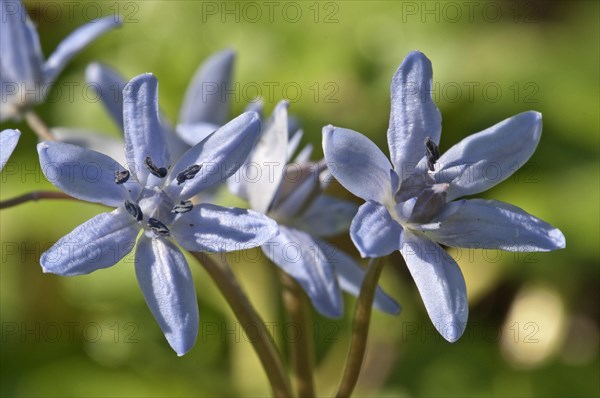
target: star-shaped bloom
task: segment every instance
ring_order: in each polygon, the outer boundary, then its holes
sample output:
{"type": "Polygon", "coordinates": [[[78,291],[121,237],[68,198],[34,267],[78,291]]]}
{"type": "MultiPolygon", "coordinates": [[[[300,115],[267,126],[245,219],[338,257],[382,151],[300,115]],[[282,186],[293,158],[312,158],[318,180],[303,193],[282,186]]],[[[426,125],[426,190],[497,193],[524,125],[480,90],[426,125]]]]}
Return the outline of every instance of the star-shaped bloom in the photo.
{"type": "Polygon", "coordinates": [[[19,130],[7,129],[0,132],[0,170],[2,170],[15,148],[17,144],[21,134],[19,130]]]}
{"type": "Polygon", "coordinates": [[[249,210],[223,207],[210,204],[194,204],[190,199],[201,191],[207,189],[233,174],[248,155],[261,133],[258,114],[250,112],[242,114],[187,151],[179,160],[173,162],[166,145],[159,121],[157,94],[157,81],[152,74],[135,77],[123,90],[126,167],[104,154],[66,143],[44,142],[38,145],[41,166],[46,176],[54,185],[75,198],[116,207],[114,211],[100,214],[81,225],[60,240],[41,257],[42,270],[60,275],[79,275],[112,266],[136,247],[135,260],[136,275],[146,301],[172,348],[181,356],[194,345],[198,330],[198,309],[192,277],[185,259],[175,243],[190,251],[224,252],[259,246],[277,233],[276,223],[263,215],[249,210]]]}
{"type": "Polygon", "coordinates": [[[91,22],[77,29],[62,41],[51,56],[45,61],[41,50],[38,34],[23,5],[20,0],[0,0],[1,5],[0,14],[0,52],[1,56],[0,65],[0,121],[11,119],[18,119],[22,113],[32,106],[43,102],[52,84],[70,60],[96,38],[107,31],[121,25],[121,21],[114,17],[108,17],[91,22]]]}
{"type": "MultiPolygon", "coordinates": [[[[331,236],[347,231],[357,210],[355,204],[322,194],[324,183],[319,176],[327,173],[324,161],[315,163],[309,161],[312,150],[310,145],[300,151],[293,163],[288,163],[299,144],[303,132],[299,129],[290,137],[288,130],[287,102],[282,101],[275,108],[261,135],[259,142],[245,163],[236,174],[227,180],[230,191],[248,201],[252,209],[265,214],[277,221],[279,225],[279,234],[262,245],[263,252],[271,261],[295,279],[304,290],[318,311],[327,317],[340,317],[343,313],[342,290],[358,296],[364,276],[364,270],[350,256],[319,238],[331,236]]],[[[401,307],[378,287],[374,304],[380,310],[395,314],[399,313],[401,307]]]]}
{"type": "Polygon", "coordinates": [[[392,162],[364,135],[348,129],[326,126],[323,131],[323,148],[328,165],[336,179],[348,190],[366,201],[360,208],[351,225],[351,237],[363,257],[385,256],[397,250],[401,252],[420,293],[431,320],[439,332],[449,341],[455,342],[464,332],[468,315],[465,281],[457,264],[440,245],[470,248],[500,249],[510,251],[548,251],[565,247],[565,238],[559,230],[519,208],[499,201],[476,199],[457,199],[484,191],[506,179],[532,155],[539,141],[542,127],[540,114],[536,112],[521,113],[465,139],[440,156],[438,146],[441,133],[441,115],[431,97],[432,66],[429,60],[421,52],[412,52],[405,59],[393,77],[391,85],[391,115],[387,136],[392,162]]]}

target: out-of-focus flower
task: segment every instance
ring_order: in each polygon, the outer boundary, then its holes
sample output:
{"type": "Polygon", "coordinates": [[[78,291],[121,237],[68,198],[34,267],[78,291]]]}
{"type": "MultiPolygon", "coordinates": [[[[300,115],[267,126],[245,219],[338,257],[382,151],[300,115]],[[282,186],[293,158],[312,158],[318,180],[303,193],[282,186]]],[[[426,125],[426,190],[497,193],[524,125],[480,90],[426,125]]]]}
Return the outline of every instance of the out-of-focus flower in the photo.
{"type": "Polygon", "coordinates": [[[20,0],[0,0],[1,5],[0,36],[0,78],[0,121],[11,119],[19,119],[21,114],[31,107],[44,101],[52,84],[70,60],[96,38],[107,31],[121,25],[121,21],[114,17],[108,17],[91,22],[77,29],[61,42],[49,58],[45,61],[41,50],[38,34],[23,5],[20,0]]]}
{"type": "Polygon", "coordinates": [[[361,134],[348,129],[326,126],[323,131],[323,147],[326,159],[333,175],[345,188],[366,201],[360,208],[351,225],[351,237],[363,257],[381,257],[399,249],[413,277],[431,319],[438,331],[449,341],[454,342],[462,335],[467,322],[468,312],[465,282],[459,267],[439,244],[458,247],[500,249],[510,251],[548,251],[565,247],[565,238],[559,230],[516,207],[499,201],[476,199],[453,200],[484,191],[507,178],[533,154],[541,135],[541,115],[536,112],[525,112],[503,121],[481,132],[467,137],[440,157],[438,147],[441,131],[441,115],[431,97],[432,66],[429,60],[420,52],[412,52],[405,59],[393,77],[391,85],[391,113],[388,135],[391,163],[375,144],[361,134]],[[492,179],[485,173],[493,166],[497,172],[492,179]]]}
{"type": "Polygon", "coordinates": [[[21,134],[19,130],[7,129],[0,132],[0,170],[2,170],[15,148],[17,144],[21,134]]]}
{"type": "Polygon", "coordinates": [[[136,247],[135,260],[136,275],[147,303],[171,346],[181,356],[194,345],[198,330],[198,309],[193,281],[186,260],[173,241],[190,251],[224,252],[259,246],[277,233],[276,223],[262,214],[244,209],[226,208],[209,204],[192,204],[190,198],[233,174],[248,155],[258,138],[260,131],[260,120],[256,113],[244,113],[221,128],[185,153],[179,160],[173,162],[166,145],[159,121],[157,93],[157,81],[152,74],[135,77],[123,90],[126,168],[104,154],[62,142],[43,142],[37,146],[44,174],[54,185],[75,198],[117,207],[114,211],[101,214],[86,222],[61,239],[41,257],[42,270],[60,275],[79,275],[112,266],[136,247]],[[141,229],[144,233],[137,239],[141,229]]]}
{"type": "MultiPolygon", "coordinates": [[[[365,271],[349,256],[320,238],[335,235],[348,230],[351,221],[358,207],[354,204],[321,194],[326,184],[320,176],[327,173],[324,162],[309,162],[312,146],[305,147],[292,163],[288,163],[299,144],[303,132],[299,129],[290,138],[288,129],[287,102],[283,101],[276,106],[270,119],[266,124],[256,147],[239,171],[227,180],[230,191],[249,201],[251,208],[276,220],[279,225],[279,234],[262,245],[262,250],[269,259],[296,280],[307,294],[316,309],[322,314],[329,317],[340,317],[343,312],[342,290],[358,296],[365,271]]],[[[395,314],[400,311],[399,305],[378,287],[376,294],[375,305],[378,309],[395,314]]]]}

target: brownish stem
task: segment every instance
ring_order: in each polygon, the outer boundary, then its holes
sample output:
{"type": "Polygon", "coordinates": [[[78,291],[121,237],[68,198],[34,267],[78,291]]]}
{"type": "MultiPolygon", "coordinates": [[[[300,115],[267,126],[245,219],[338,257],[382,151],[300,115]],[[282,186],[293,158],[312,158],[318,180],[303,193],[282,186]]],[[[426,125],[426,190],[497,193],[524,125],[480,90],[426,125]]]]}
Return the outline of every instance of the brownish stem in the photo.
{"type": "Polygon", "coordinates": [[[211,277],[228,303],[241,325],[248,334],[257,335],[257,338],[251,339],[251,343],[260,360],[268,378],[275,397],[287,398],[292,396],[290,383],[279,352],[263,321],[250,302],[224,258],[222,262],[218,262],[205,253],[193,252],[192,254],[202,265],[211,277]],[[256,328],[260,330],[256,334],[256,328]]]}
{"type": "Polygon", "coordinates": [[[315,397],[315,389],[313,377],[313,351],[312,336],[309,332],[310,315],[306,303],[306,299],[302,290],[296,281],[286,273],[280,271],[280,278],[283,288],[283,300],[286,311],[290,320],[298,330],[298,337],[292,342],[290,341],[295,380],[298,397],[303,398],[315,397]]]}
{"type": "Polygon", "coordinates": [[[29,110],[24,113],[25,120],[29,126],[38,137],[42,141],[54,141],[55,138],[48,127],[36,113],[32,110],[29,110]]]}
{"type": "Polygon", "coordinates": [[[0,201],[0,209],[4,209],[21,204],[31,201],[36,201],[44,199],[51,199],[74,200],[79,200],[62,192],[48,191],[33,191],[8,200],[0,201]]]}

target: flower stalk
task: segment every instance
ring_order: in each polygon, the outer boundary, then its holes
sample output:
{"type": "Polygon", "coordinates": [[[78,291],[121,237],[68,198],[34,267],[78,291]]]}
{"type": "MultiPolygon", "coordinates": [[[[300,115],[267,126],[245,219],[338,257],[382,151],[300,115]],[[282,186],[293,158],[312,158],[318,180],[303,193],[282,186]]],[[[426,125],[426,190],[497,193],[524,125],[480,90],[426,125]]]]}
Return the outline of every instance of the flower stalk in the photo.
{"type": "Polygon", "coordinates": [[[4,209],[22,204],[31,201],[37,201],[43,199],[49,199],[72,200],[79,200],[62,192],[48,191],[33,191],[28,193],[18,196],[14,198],[5,200],[0,202],[0,209],[4,209]]]}
{"type": "Polygon", "coordinates": [[[28,125],[38,137],[42,141],[53,141],[56,139],[53,135],[50,130],[40,117],[33,110],[29,110],[24,113],[24,117],[28,125]]]}
{"type": "Polygon", "coordinates": [[[205,253],[197,252],[190,253],[196,258],[208,273],[221,292],[240,323],[246,332],[250,333],[249,328],[258,328],[257,338],[250,340],[261,362],[272,388],[273,396],[278,397],[293,397],[288,376],[282,362],[281,356],[263,321],[251,304],[248,298],[237,281],[235,276],[224,258],[222,264],[216,261],[205,253]]]}
{"type": "Polygon", "coordinates": [[[350,397],[355,387],[358,380],[365,355],[373,301],[377,284],[383,268],[384,262],[378,258],[374,258],[370,260],[356,305],[351,341],[343,377],[336,395],[337,398],[343,398],[350,397]]]}
{"type": "Polygon", "coordinates": [[[282,293],[283,301],[289,320],[293,323],[295,327],[299,328],[297,337],[290,345],[296,388],[299,398],[312,397],[316,396],[313,375],[314,362],[313,355],[313,346],[309,327],[310,315],[306,303],[306,299],[302,290],[298,284],[291,276],[284,272],[280,272],[280,279],[283,289],[282,293]]]}

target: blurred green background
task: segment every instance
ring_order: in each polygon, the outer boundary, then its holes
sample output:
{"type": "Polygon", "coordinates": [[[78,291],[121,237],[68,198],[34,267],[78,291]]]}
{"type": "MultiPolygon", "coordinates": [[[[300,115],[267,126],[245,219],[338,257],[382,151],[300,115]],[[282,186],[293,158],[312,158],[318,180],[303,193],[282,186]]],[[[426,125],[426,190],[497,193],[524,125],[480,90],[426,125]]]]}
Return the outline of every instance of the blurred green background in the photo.
{"type": "MultiPolygon", "coordinates": [[[[114,67],[127,77],[151,71],[160,79],[160,103],[171,120],[176,120],[184,91],[196,67],[212,52],[228,47],[237,51],[235,115],[257,94],[262,94],[268,112],[283,96],[292,100],[290,111],[298,117],[305,131],[303,142],[315,144],[315,156],[322,156],[320,130],[326,124],[348,127],[368,135],[387,153],[385,134],[389,115],[389,80],[407,52],[421,49],[434,63],[434,97],[443,115],[442,151],[466,136],[520,112],[532,109],[543,113],[544,127],[541,143],[528,164],[508,180],[480,196],[511,202],[563,230],[568,249],[550,253],[519,254],[491,251],[453,251],[466,277],[470,303],[469,325],[461,341],[449,345],[434,331],[401,256],[390,256],[381,283],[405,308],[399,317],[374,313],[366,363],[356,391],[356,396],[445,397],[453,396],[544,397],[599,396],[599,130],[599,3],[595,1],[524,1],[424,2],[364,1],[338,2],[211,2],[189,1],[25,2],[39,31],[46,57],[70,31],[98,15],[120,15],[125,26],[100,38],[73,60],[57,82],[62,91],[53,101],[36,109],[49,126],[80,127],[120,135],[100,104],[85,99],[84,72],[87,63],[98,60],[114,67]],[[76,81],[72,98],[67,87],[76,81]]],[[[136,282],[131,255],[115,267],[70,279],[42,273],[38,260],[44,249],[82,222],[105,209],[88,203],[45,201],[1,211],[1,395],[6,397],[47,396],[194,396],[267,396],[271,392],[250,343],[208,276],[193,259],[189,259],[199,296],[201,332],[194,350],[179,359],[169,347],[144,302],[136,282]]],[[[287,356],[294,330],[287,326],[274,267],[256,259],[258,251],[229,256],[235,272],[287,356]]],[[[347,296],[344,319],[328,320],[312,312],[319,394],[330,397],[339,383],[348,343],[354,299],[347,296]]],[[[11,160],[15,168],[2,172],[1,199],[37,189],[54,189],[40,173],[35,150],[36,138],[24,123],[2,123],[1,128],[20,128],[24,133],[11,160]]],[[[332,240],[347,252],[358,255],[347,235],[332,240]]],[[[338,185],[332,193],[351,199],[338,185]]],[[[241,205],[225,193],[222,202],[241,205]]]]}

